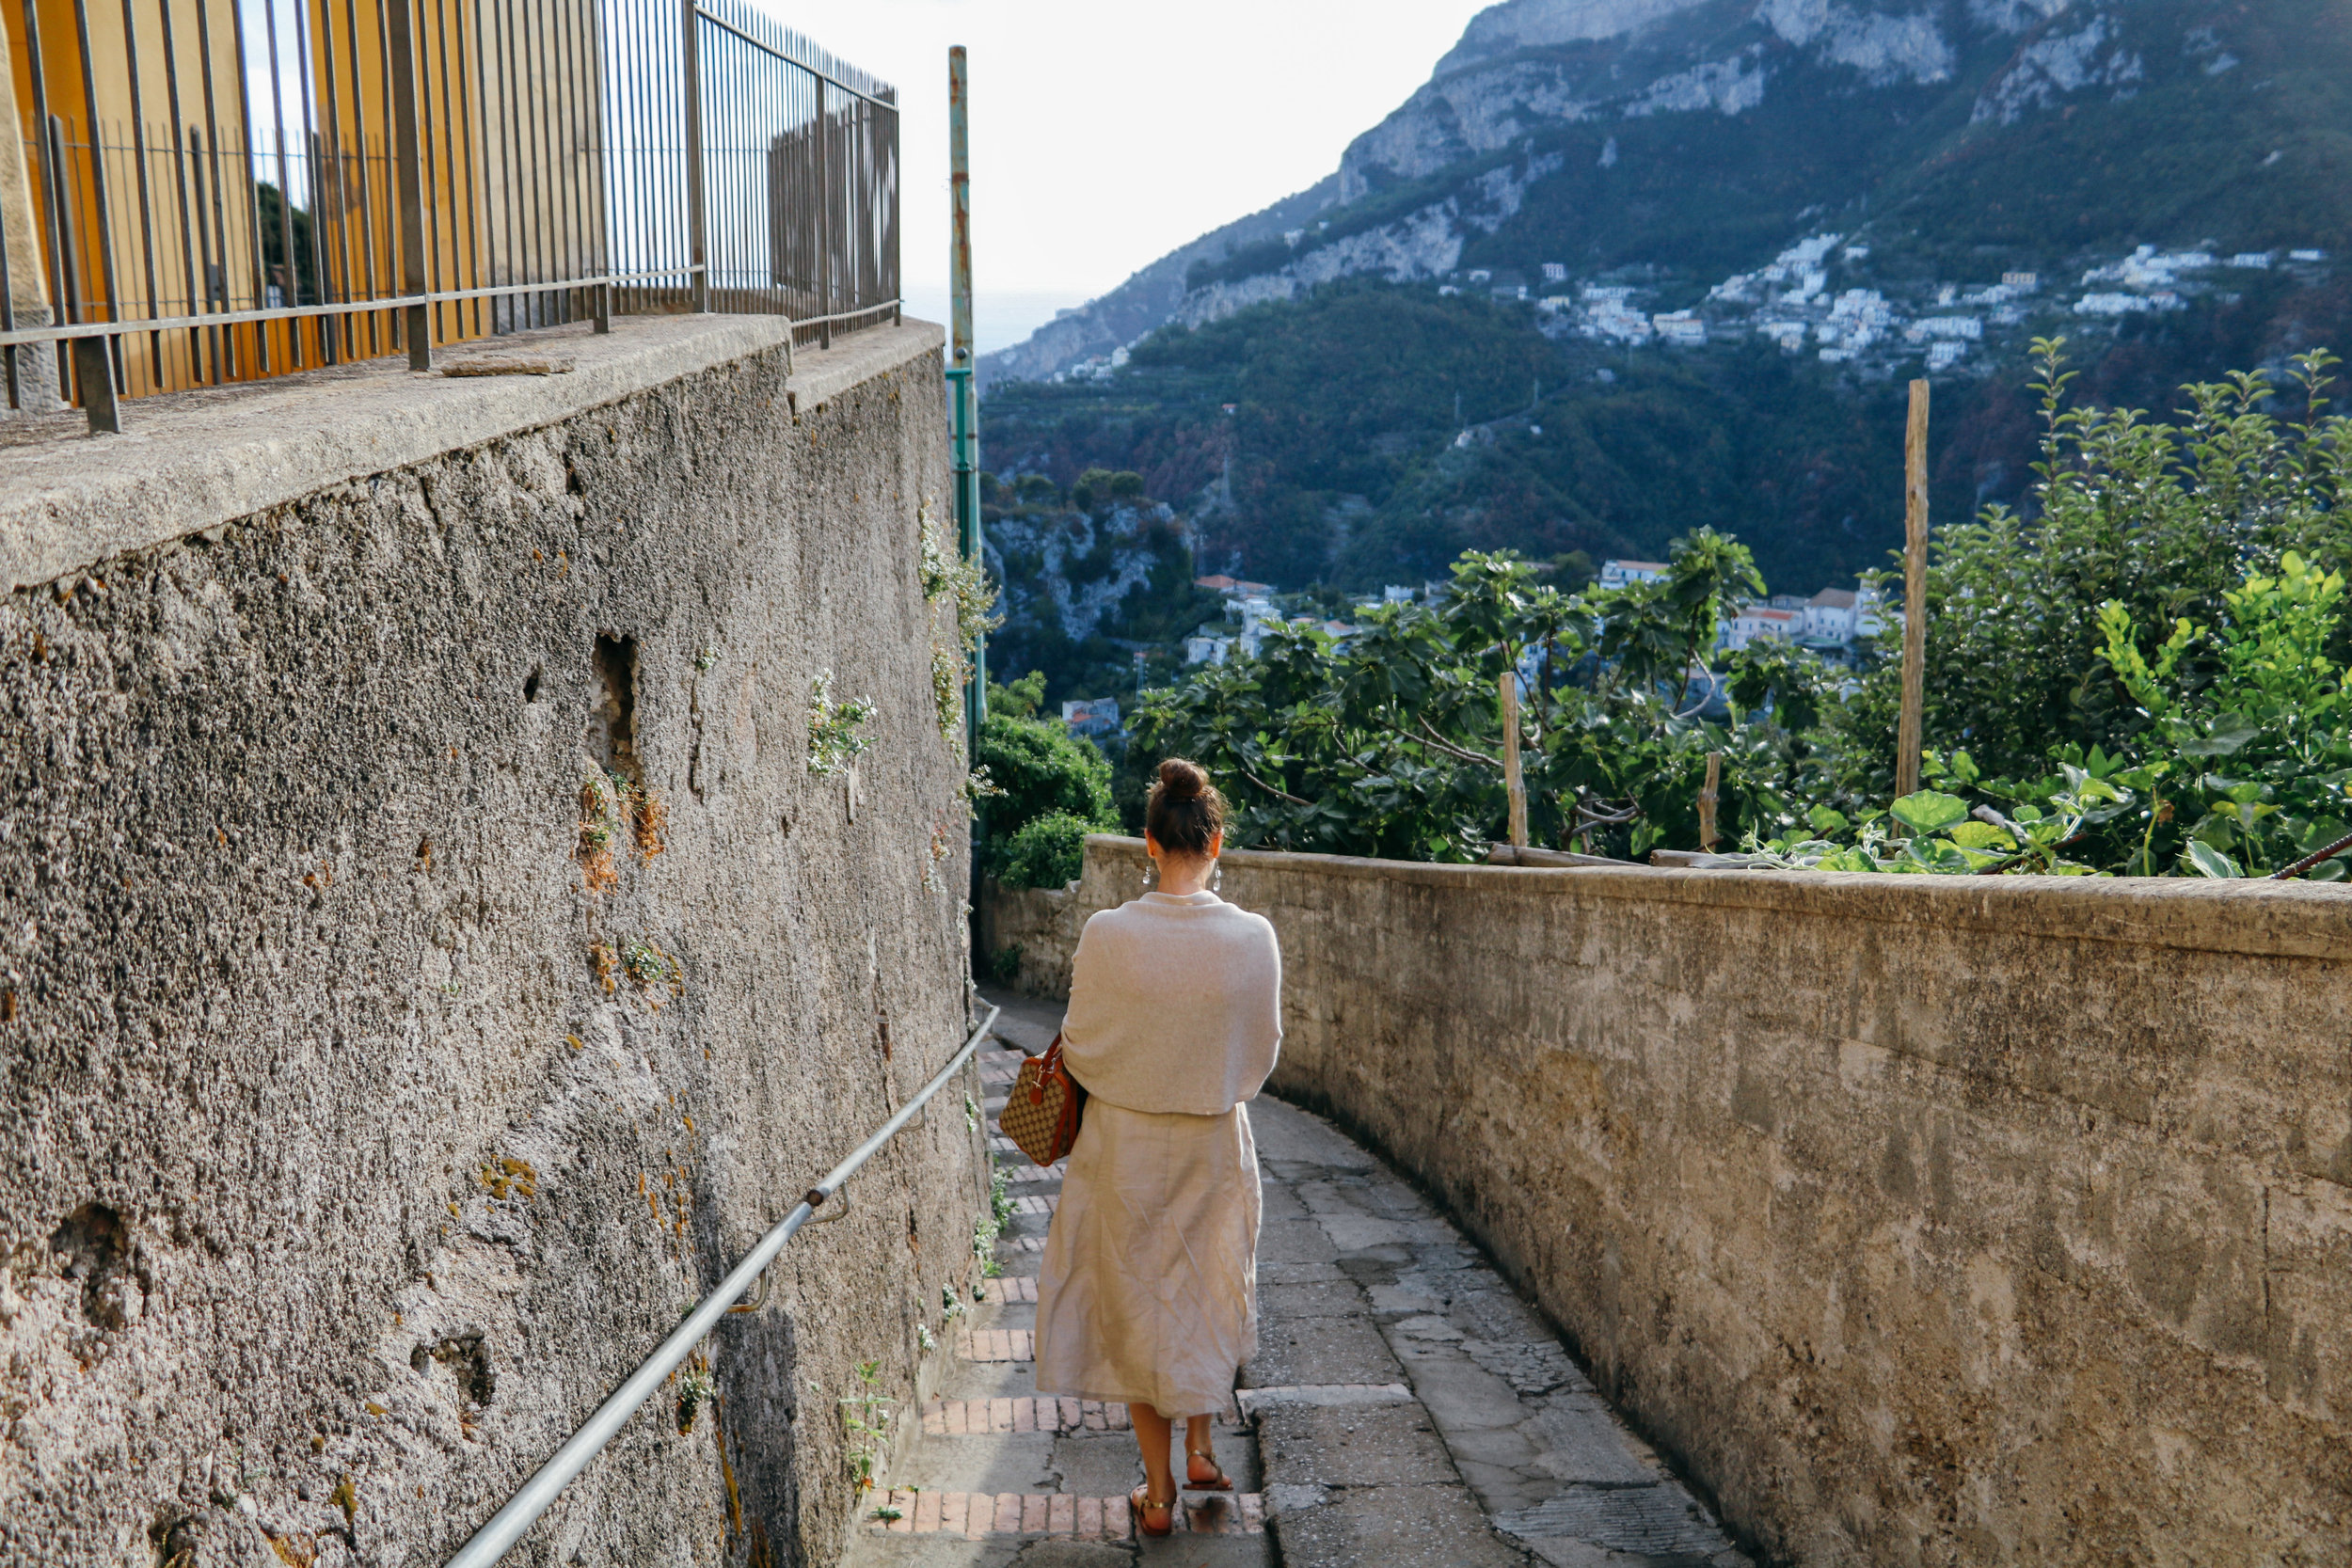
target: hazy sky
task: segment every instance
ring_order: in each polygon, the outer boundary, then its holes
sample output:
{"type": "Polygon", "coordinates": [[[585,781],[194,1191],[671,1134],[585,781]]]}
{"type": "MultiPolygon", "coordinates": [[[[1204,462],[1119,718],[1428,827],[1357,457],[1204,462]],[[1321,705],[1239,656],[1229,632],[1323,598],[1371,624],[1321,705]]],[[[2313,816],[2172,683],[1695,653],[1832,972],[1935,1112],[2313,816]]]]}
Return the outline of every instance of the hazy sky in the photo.
{"type": "Polygon", "coordinates": [[[916,313],[943,320],[946,294],[946,49],[961,42],[971,51],[975,263],[983,351],[1018,340],[1059,307],[1093,298],[1173,246],[1311,184],[1335,168],[1343,149],[1417,88],[1486,0],[756,0],[780,20],[901,89],[906,297],[916,313]]]}

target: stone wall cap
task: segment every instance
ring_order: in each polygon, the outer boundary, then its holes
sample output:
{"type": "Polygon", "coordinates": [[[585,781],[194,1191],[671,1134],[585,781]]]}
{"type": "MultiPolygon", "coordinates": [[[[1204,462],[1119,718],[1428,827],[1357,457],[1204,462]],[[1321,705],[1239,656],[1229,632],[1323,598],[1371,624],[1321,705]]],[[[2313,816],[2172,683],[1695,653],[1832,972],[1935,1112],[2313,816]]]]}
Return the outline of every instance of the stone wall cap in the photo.
{"type": "MultiPolygon", "coordinates": [[[[1978,930],[2177,949],[2352,961],[2352,889],[2296,881],[2020,876],[1976,878],[1897,874],[1700,870],[1644,866],[1549,868],[1412,863],[1334,855],[1237,849],[1225,852],[1223,863],[1237,870],[1304,873],[1433,887],[1483,887],[1502,896],[1551,895],[1763,911],[1787,914],[1978,930]]],[[[1087,839],[1089,848],[1140,860],[1142,840],[1101,833],[1087,839]]]]}
{"type": "MultiPolygon", "coordinates": [[[[125,401],[123,435],[88,437],[79,413],[45,417],[0,435],[0,568],[7,591],[51,582],[114,556],[181,539],[315,492],[553,422],[720,364],[788,347],[791,325],[780,315],[614,316],[611,334],[596,336],[585,323],[453,344],[437,354],[437,369],[521,359],[566,364],[563,374],[421,375],[408,372],[405,356],[373,359],[253,382],[125,401]]],[[[859,383],[943,346],[944,331],[934,324],[911,321],[844,335],[831,350],[794,350],[787,389],[795,412],[813,410],[859,383]]]]}

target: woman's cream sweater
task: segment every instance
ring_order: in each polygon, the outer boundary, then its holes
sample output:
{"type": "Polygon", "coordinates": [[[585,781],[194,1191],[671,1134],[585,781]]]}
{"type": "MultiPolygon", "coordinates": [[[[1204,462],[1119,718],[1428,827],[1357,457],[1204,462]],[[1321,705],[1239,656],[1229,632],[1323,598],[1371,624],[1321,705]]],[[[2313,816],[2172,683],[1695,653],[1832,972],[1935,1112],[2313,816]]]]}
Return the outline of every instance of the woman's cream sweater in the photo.
{"type": "Polygon", "coordinates": [[[1091,1095],[1137,1112],[1220,1115],[1256,1095],[1276,1063],[1280,1038],[1280,955],[1271,923],[1205,892],[1183,895],[1152,892],[1120,907],[1100,911],[1089,919],[1073,958],[1071,996],[1063,1026],[1064,1062],[1091,1095]]]}

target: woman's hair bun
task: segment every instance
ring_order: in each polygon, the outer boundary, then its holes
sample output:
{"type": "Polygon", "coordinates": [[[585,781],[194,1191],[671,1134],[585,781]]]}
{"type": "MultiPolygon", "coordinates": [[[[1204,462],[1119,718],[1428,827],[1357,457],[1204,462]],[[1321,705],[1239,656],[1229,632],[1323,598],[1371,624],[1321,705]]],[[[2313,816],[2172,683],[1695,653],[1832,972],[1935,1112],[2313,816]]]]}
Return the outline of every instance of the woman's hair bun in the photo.
{"type": "Polygon", "coordinates": [[[1170,757],[1159,764],[1156,780],[1146,801],[1146,830],[1164,850],[1184,855],[1207,855],[1225,824],[1225,803],[1203,768],[1188,759],[1170,757]]]}
{"type": "Polygon", "coordinates": [[[1208,775],[1199,765],[1184,758],[1169,758],[1161,762],[1158,772],[1158,781],[1163,797],[1173,803],[1198,799],[1209,786],[1208,775]]]}

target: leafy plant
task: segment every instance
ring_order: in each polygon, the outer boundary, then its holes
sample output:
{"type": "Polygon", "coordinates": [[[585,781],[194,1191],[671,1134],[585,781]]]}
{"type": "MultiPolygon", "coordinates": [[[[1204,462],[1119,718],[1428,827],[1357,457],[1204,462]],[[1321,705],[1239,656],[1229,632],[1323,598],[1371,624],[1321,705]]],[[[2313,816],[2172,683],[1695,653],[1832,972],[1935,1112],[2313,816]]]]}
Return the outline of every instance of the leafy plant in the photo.
{"type": "MultiPolygon", "coordinates": [[[[1013,888],[1060,888],[1076,879],[1083,870],[1085,835],[1104,831],[1103,826],[1065,812],[1055,812],[1023,824],[999,852],[997,876],[1004,885],[1013,888]]],[[[1017,968],[1020,955],[1016,948],[1011,954],[1011,964],[1017,968]]]]}
{"type": "Polygon", "coordinates": [[[676,960],[649,942],[639,941],[627,943],[620,951],[619,967],[633,982],[646,989],[666,988],[675,994],[682,990],[682,971],[676,960]]]}
{"type": "MultiPolygon", "coordinates": [[[[2046,771],[2053,746],[2124,750],[2151,722],[2106,657],[2107,618],[2120,613],[2132,625],[2217,624],[2228,613],[2227,598],[2248,573],[2275,574],[2286,550],[2340,566],[2352,562],[2352,425],[2327,411],[2333,356],[2318,350],[2294,361],[2303,417],[2292,420],[2273,412],[2278,391],[2260,371],[2185,388],[2186,422],[2168,425],[2136,410],[2068,405],[2063,340],[2036,341],[2043,441],[2026,515],[1995,505],[1976,521],[1937,530],[1926,586],[1930,619],[1924,730],[1931,744],[1966,746],[1993,775],[2032,776],[2046,771]]],[[[1837,719],[1842,784],[1856,795],[1883,794],[1892,778],[1900,674],[1891,661],[1875,670],[1837,719]]],[[[2185,651],[2169,678],[2193,693],[2220,673],[2211,643],[2185,651]]]]}
{"type": "MultiPolygon", "coordinates": [[[[2151,658],[2140,649],[2138,630],[2122,603],[2101,606],[2102,655],[2149,721],[2131,767],[2118,775],[2149,793],[2131,868],[2148,875],[2172,854],[2205,877],[2231,877],[2276,869],[2342,838],[2352,809],[2352,732],[2348,732],[2344,665],[2334,653],[2344,610],[2344,579],[2289,549],[2274,574],[2250,575],[2225,597],[2225,615],[2212,627],[2180,618],[2151,658]],[[2201,688],[2186,688],[2182,669],[2201,659],[2211,673],[2201,688]]],[[[2341,856],[2308,873],[2329,881],[2346,875],[2341,856]]]]}
{"type": "Polygon", "coordinates": [[[1000,714],[1016,719],[1034,719],[1043,704],[1046,683],[1044,672],[1034,670],[1005,685],[992,679],[988,686],[988,709],[992,715],[1000,714]]]}
{"type": "Polygon", "coordinates": [[[675,1413],[675,1430],[681,1434],[691,1433],[701,1407],[715,1397],[715,1382],[706,1359],[698,1353],[678,1375],[675,1413]]]}
{"type": "Polygon", "coordinates": [[[1003,1220],[992,1211],[976,1219],[972,1241],[972,1254],[983,1278],[996,1278],[1001,1273],[1001,1265],[994,1256],[994,1246],[1003,1229],[1003,1220]]]}
{"type": "Polygon", "coordinates": [[[966,558],[942,546],[935,537],[927,504],[921,520],[918,572],[925,596],[934,606],[946,604],[951,611],[934,630],[931,664],[936,717],[942,736],[956,738],[962,725],[963,690],[971,675],[973,651],[980,638],[1002,623],[993,613],[997,594],[979,560],[966,558]]]}
{"type": "Polygon", "coordinates": [[[827,780],[846,777],[857,759],[871,746],[871,739],[862,732],[876,711],[874,705],[866,699],[851,699],[836,704],[830,697],[831,671],[820,671],[812,678],[808,710],[809,738],[808,771],[814,776],[827,780]]]}
{"type": "Polygon", "coordinates": [[[868,1360],[856,1364],[857,1387],[850,1395],[840,1399],[846,1439],[845,1456],[856,1489],[862,1492],[874,1488],[877,1471],[888,1442],[896,1402],[881,1390],[879,1360],[868,1360]]]}
{"type": "Polygon", "coordinates": [[[1963,751],[1947,759],[1931,752],[1922,769],[1934,782],[1950,787],[1921,790],[1894,800],[1884,813],[1868,812],[1851,821],[1836,808],[1818,804],[1807,813],[1807,827],[1761,843],[1751,835],[1745,863],[1774,868],[1954,875],[1976,875],[2026,872],[2055,875],[2090,875],[2095,868],[2060,853],[2082,839],[2089,825],[2111,819],[2132,804],[2132,795],[2107,779],[2070,766],[2059,782],[2045,781],[2022,791],[1982,782],[1973,761],[1963,751]],[[2031,799],[2012,799],[2006,813],[1987,802],[1973,807],[1950,790],[1976,787],[2031,799]]]}
{"type": "Polygon", "coordinates": [[[1017,1201],[1009,1193],[1008,1173],[996,1166],[992,1155],[991,1197],[991,1213],[1000,1232],[1003,1226],[1009,1223],[1016,1211],[1017,1201]]]}

